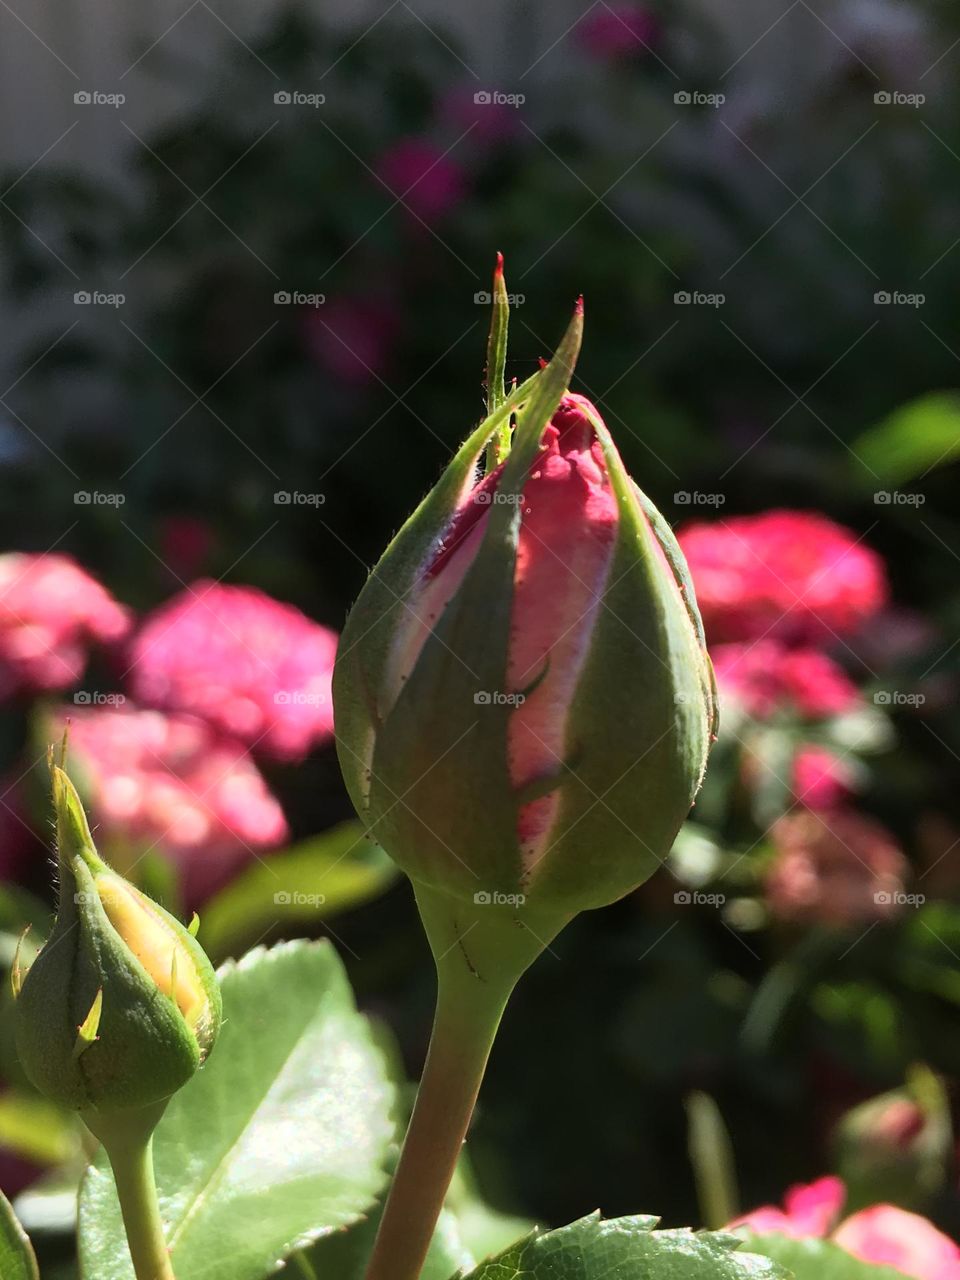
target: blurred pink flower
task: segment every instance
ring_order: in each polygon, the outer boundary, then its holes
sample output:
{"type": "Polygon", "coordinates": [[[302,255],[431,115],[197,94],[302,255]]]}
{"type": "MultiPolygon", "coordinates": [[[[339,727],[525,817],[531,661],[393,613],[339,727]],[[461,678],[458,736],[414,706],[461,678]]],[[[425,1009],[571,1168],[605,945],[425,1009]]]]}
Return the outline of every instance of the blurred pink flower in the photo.
{"type": "Polygon", "coordinates": [[[56,554],[11,553],[0,556],[0,697],[22,690],[42,691],[66,688],[75,683],[85,668],[90,641],[114,642],[126,636],[132,621],[129,612],[71,558],[56,554]]]}
{"type": "Polygon", "coordinates": [[[337,634],[309,619],[295,607],[279,602],[254,588],[199,581],[150,614],[134,640],[130,676],[134,697],[147,705],[191,713],[267,755],[286,760],[298,760],[333,733],[331,681],[337,634]]]}
{"type": "Polygon", "coordinates": [[[656,15],[648,8],[640,4],[622,3],[609,5],[605,3],[592,9],[582,18],[577,27],[577,37],[582,47],[595,57],[610,59],[644,53],[660,36],[660,23],[656,15]]]}
{"type": "Polygon", "coordinates": [[[753,639],[769,635],[796,643],[852,634],[886,603],[888,592],[885,570],[879,555],[860,543],[848,530],[816,512],[773,510],[753,516],[743,516],[715,523],[693,523],[680,531],[679,539],[688,561],[707,633],[711,642],[753,639]]]}
{"type": "Polygon", "coordinates": [[[459,165],[448,157],[438,146],[425,138],[409,137],[395,143],[379,157],[376,166],[377,175],[411,213],[429,223],[439,220],[460,202],[466,191],[465,175],[459,165]]]}
{"type": "Polygon", "coordinates": [[[127,858],[154,848],[178,866],[184,898],[192,906],[205,899],[257,853],[274,848],[286,839],[288,830],[282,809],[267,787],[246,748],[193,717],[146,710],[128,704],[118,707],[80,707],[62,711],[52,729],[57,737],[69,719],[69,757],[90,808],[96,837],[108,859],[115,844],[127,858]]]}
{"type": "Polygon", "coordinates": [[[925,1218],[888,1204],[879,1204],[860,1211],[843,1222],[833,1235],[834,1241],[852,1255],[870,1263],[890,1266],[917,1280],[960,1280],[960,1249],[955,1242],[940,1232],[925,1218]]]}
{"type": "Polygon", "coordinates": [[[923,1217],[888,1204],[877,1204],[855,1214],[836,1226],[846,1195],[843,1182],[837,1177],[824,1177],[806,1186],[795,1186],[786,1194],[784,1211],[775,1206],[765,1206],[729,1223],[729,1230],[743,1228],[755,1234],[779,1234],[795,1238],[828,1238],[851,1255],[869,1263],[893,1267],[914,1280],[960,1280],[960,1247],[923,1217]]]}
{"type": "Polygon", "coordinates": [[[831,810],[846,802],[854,789],[855,772],[847,762],[828,749],[815,744],[804,744],[797,751],[793,760],[793,794],[798,803],[815,810],[831,810]]]}
{"type": "Polygon", "coordinates": [[[330,299],[322,308],[309,309],[304,313],[303,328],[304,341],[309,353],[337,378],[344,382],[362,384],[376,379],[387,362],[400,327],[399,312],[389,303],[383,299],[342,297],[330,299]]]}
{"type": "Polygon", "coordinates": [[[770,829],[776,853],[765,876],[765,896],[771,914],[790,923],[817,923],[843,927],[887,919],[899,913],[909,864],[889,832],[875,821],[849,809],[835,809],[826,814],[802,808],[782,816],[770,829]]]}
{"type": "Polygon", "coordinates": [[[716,644],[710,650],[721,695],[738,702],[752,717],[766,720],[782,710],[810,719],[819,719],[840,714],[857,706],[861,700],[860,690],[836,662],[818,649],[808,647],[790,648],[772,637],[751,642],[716,644]]]}
{"type": "Polygon", "coordinates": [[[798,1184],[790,1187],[784,1198],[784,1209],[771,1205],[759,1208],[731,1222],[727,1229],[745,1228],[755,1234],[776,1233],[794,1238],[825,1237],[839,1218],[846,1196],[845,1184],[838,1177],[825,1176],[809,1184],[798,1184]]]}

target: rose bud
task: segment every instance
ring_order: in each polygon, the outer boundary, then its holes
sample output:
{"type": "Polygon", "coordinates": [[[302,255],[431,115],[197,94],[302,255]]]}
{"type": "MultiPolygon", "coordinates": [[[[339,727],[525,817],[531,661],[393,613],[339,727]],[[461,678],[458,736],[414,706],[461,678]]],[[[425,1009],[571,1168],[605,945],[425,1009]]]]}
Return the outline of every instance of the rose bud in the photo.
{"type": "Polygon", "coordinates": [[[539,911],[558,928],[577,911],[610,903],[646,880],[665,858],[700,786],[714,728],[715,696],[699,615],[682,554],[665,520],[629,477],[604,422],[588,399],[565,392],[579,342],[579,314],[550,365],[516,391],[471,435],[373,570],[346,623],[335,670],[334,689],[340,757],[352,799],[375,837],[421,889],[428,886],[462,902],[524,904],[524,919],[539,911]],[[520,413],[509,454],[481,480],[475,474],[482,452],[511,411],[520,413]]]}
{"type": "Polygon", "coordinates": [[[78,794],[62,767],[51,766],[59,865],[59,907],[53,931],[23,979],[15,967],[17,1049],[26,1075],[42,1094],[80,1112],[97,1133],[101,1126],[92,1117],[159,1103],[187,1082],[211,1050],[219,1028],[221,1010],[219,989],[208,959],[187,928],[113,870],[98,856],[78,794]]]}

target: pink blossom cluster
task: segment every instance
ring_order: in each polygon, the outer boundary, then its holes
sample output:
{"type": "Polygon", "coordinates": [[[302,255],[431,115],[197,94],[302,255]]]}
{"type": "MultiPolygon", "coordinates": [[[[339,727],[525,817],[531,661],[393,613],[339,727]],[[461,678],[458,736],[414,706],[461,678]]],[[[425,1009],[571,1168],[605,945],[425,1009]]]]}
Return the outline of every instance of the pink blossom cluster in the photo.
{"type": "Polygon", "coordinates": [[[925,1218],[889,1204],[872,1205],[841,1221],[846,1189],[840,1178],[827,1176],[807,1185],[794,1186],[785,1194],[784,1207],[764,1206],[736,1220],[728,1226],[730,1230],[744,1229],[756,1235],[778,1234],[797,1239],[811,1238],[830,1239],[847,1253],[868,1263],[891,1267],[914,1280],[960,1280],[960,1247],[925,1218]]]}
{"type": "Polygon", "coordinates": [[[135,698],[143,704],[166,710],[193,714],[264,755],[286,760],[301,760],[313,746],[329,738],[333,730],[331,679],[337,634],[311,621],[299,610],[252,588],[199,581],[148,616],[132,644],[130,679],[135,698]]]}
{"type": "Polygon", "coordinates": [[[128,642],[125,682],[133,697],[115,694],[53,713],[52,737],[70,720],[70,755],[105,849],[127,865],[154,848],[178,867],[184,896],[192,904],[207,896],[249,858],[277,847],[289,835],[284,814],[255,763],[254,754],[295,761],[332,735],[331,676],[337,636],[295,609],[251,588],[200,581],[149,615],[131,641],[132,615],[71,560],[64,556],[12,554],[0,557],[0,695],[64,690],[81,679],[92,643],[128,642]]]}
{"type": "Polygon", "coordinates": [[[154,849],[173,860],[179,871],[181,891],[191,905],[205,899],[258,851],[273,849],[288,836],[284,814],[244,746],[196,718],[124,705],[119,707],[78,707],[60,713],[52,728],[52,737],[61,734],[69,718],[69,752],[99,828],[98,834],[104,853],[122,867],[125,859],[138,858],[154,849]]]}
{"type": "Polygon", "coordinates": [[[19,692],[46,692],[71,687],[84,671],[90,645],[98,643],[111,644],[123,639],[131,626],[131,614],[114,600],[105,589],[66,555],[10,553],[0,556],[0,698],[19,692]]]}

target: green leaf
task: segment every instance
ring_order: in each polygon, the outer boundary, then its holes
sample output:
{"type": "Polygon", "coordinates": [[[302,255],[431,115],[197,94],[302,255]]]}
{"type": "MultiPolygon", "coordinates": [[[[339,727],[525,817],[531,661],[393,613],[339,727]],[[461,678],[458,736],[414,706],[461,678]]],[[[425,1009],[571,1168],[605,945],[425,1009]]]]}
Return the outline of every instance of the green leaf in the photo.
{"type": "Polygon", "coordinates": [[[877,481],[896,484],[923,477],[927,472],[950,461],[960,454],[960,395],[954,392],[932,392],[899,408],[883,421],[867,431],[854,441],[850,451],[858,463],[859,473],[868,487],[876,485],[877,481]]]}
{"type": "Polygon", "coordinates": [[[904,1280],[904,1274],[888,1266],[879,1266],[861,1261],[830,1241],[815,1239],[794,1239],[776,1234],[760,1236],[747,1235],[744,1248],[775,1260],[793,1272],[795,1280],[904,1280]]]}
{"type": "Polygon", "coordinates": [[[4,1280],[39,1280],[39,1273],[34,1253],[28,1238],[15,1216],[7,1198],[0,1193],[0,1277],[4,1280]]]}
{"type": "Polygon", "coordinates": [[[199,938],[207,951],[215,957],[224,957],[275,925],[283,929],[316,923],[362,903],[384,891],[400,875],[395,863],[377,846],[366,839],[361,823],[350,821],[264,860],[257,860],[209,902],[200,915],[199,938]]]}
{"type": "Polygon", "coordinates": [[[730,1235],[680,1230],[653,1231],[656,1218],[634,1216],[603,1221],[598,1212],[561,1229],[544,1234],[536,1232],[470,1272],[470,1280],[611,1280],[615,1277],[634,1280],[786,1280],[790,1274],[769,1259],[737,1251],[739,1241],[730,1235]]]}
{"type": "MultiPolygon", "coordinates": [[[[256,951],[220,970],[224,1015],[221,1035],[208,1063],[172,1100],[155,1136],[154,1150],[160,1206],[177,1280],[260,1280],[286,1257],[325,1234],[355,1221],[372,1203],[384,1180],[381,1168],[392,1131],[389,1115],[391,1091],[366,1021],[358,1014],[340,961],[329,943],[298,941],[256,951]]],[[[84,1280],[132,1280],[133,1274],[124,1240],[112,1177],[102,1154],[85,1179],[80,1203],[80,1258],[84,1280]]]]}

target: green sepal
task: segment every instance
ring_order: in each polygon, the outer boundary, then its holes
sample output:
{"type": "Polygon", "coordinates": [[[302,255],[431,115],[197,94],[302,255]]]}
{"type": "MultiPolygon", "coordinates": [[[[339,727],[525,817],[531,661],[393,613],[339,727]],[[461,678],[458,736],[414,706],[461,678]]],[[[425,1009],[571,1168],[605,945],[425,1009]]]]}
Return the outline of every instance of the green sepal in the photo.
{"type": "Polygon", "coordinates": [[[52,769],[57,819],[60,903],[52,932],[24,979],[15,1007],[18,1057],[28,1077],[41,1093],[67,1107],[85,1112],[147,1107],[165,1098],[188,1081],[211,1048],[220,1022],[220,992],[206,954],[182,924],[109,868],[96,851],[79,797],[65,772],[52,769]],[[179,958],[196,998],[197,1015],[188,1022],[177,1001],[160,986],[109,918],[103,902],[116,894],[143,937],[156,930],[179,958]]]}
{"type": "Polygon", "coordinates": [[[457,590],[434,627],[376,738],[370,781],[371,833],[412,878],[470,899],[478,892],[519,893],[522,869],[516,832],[519,801],[509,778],[507,740],[510,706],[500,701],[478,706],[477,695],[505,692],[515,564],[521,517],[520,493],[541,446],[542,435],[569,385],[582,334],[582,314],[579,307],[551,362],[543,370],[519,414],[513,444],[496,488],[501,501],[490,507],[480,547],[457,590]]]}
{"type": "Polygon", "coordinates": [[[437,482],[397,533],[370,574],[346,620],[338,647],[333,676],[333,698],[336,709],[336,738],[339,760],[348,791],[359,816],[366,820],[369,808],[370,772],[374,740],[386,713],[386,674],[391,646],[399,626],[405,621],[410,607],[406,602],[450,522],[464,493],[472,486],[480,456],[490,438],[528,398],[544,371],[539,371],[508,395],[499,409],[487,417],[466,439],[437,482]]]}
{"type": "MultiPolygon", "coordinates": [[[[499,409],[506,397],[504,376],[507,348],[509,317],[509,300],[505,283],[502,255],[498,253],[493,278],[491,322],[487,347],[486,380],[486,394],[487,412],[492,413],[499,409]]],[[[509,418],[496,431],[487,446],[486,471],[492,471],[509,453],[511,438],[509,418]]]]}

